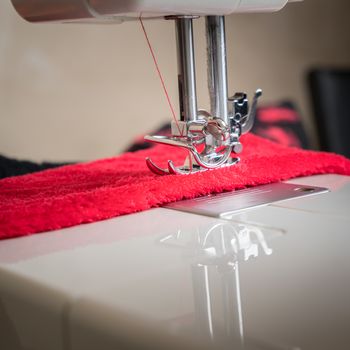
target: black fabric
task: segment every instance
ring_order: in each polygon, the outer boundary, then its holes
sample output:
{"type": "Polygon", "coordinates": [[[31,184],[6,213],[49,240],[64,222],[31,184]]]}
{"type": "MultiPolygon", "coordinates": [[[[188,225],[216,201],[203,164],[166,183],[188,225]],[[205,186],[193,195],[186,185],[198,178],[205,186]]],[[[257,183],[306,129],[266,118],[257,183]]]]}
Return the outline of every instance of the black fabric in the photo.
{"type": "Polygon", "coordinates": [[[321,150],[334,152],[350,158],[350,139],[349,135],[350,125],[350,70],[319,69],[310,72],[308,78],[314,112],[315,123],[317,128],[321,150]]]}
{"type": "Polygon", "coordinates": [[[52,168],[67,164],[68,163],[52,163],[48,162],[38,163],[22,160],[18,160],[10,158],[0,155],[0,179],[13,176],[21,175],[47,169],[52,168]]]}

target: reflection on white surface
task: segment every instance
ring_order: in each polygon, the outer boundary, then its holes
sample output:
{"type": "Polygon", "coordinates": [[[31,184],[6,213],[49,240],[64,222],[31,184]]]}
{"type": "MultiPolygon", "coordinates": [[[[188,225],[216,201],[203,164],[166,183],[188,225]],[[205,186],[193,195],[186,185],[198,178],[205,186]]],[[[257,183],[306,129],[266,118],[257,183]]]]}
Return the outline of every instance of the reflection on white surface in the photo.
{"type": "Polygon", "coordinates": [[[195,324],[201,337],[206,337],[215,344],[222,342],[233,345],[237,348],[244,348],[244,330],[240,284],[239,265],[259,256],[259,252],[267,256],[273,253],[267,242],[271,238],[282,235],[282,230],[261,228],[257,226],[230,222],[219,221],[212,224],[189,231],[179,230],[172,234],[161,237],[159,241],[163,246],[181,248],[191,259],[191,270],[194,304],[195,324]]]}
{"type": "Polygon", "coordinates": [[[192,255],[197,258],[224,258],[232,259],[233,255],[235,260],[239,259],[246,261],[253,257],[258,257],[259,253],[259,245],[265,255],[272,255],[272,249],[268,247],[265,236],[268,236],[270,239],[283,233],[282,229],[273,228],[259,227],[256,225],[252,225],[227,221],[218,220],[206,226],[202,225],[188,230],[179,229],[173,234],[164,235],[158,240],[162,244],[171,247],[175,247],[182,248],[192,255]]]}

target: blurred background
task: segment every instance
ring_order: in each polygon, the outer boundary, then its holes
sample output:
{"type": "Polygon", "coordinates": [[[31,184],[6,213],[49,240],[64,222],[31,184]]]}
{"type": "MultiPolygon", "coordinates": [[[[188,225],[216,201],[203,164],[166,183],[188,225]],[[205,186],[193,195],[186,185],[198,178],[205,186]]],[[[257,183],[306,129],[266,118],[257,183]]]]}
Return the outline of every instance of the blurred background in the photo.
{"type": "MultiPolygon", "coordinates": [[[[116,155],[124,150],[137,137],[155,129],[163,123],[171,120],[171,115],[162,90],[139,23],[133,22],[115,25],[49,24],[29,24],[19,17],[9,1],[1,1],[0,6],[0,154],[10,157],[39,161],[67,161],[88,160],[116,155]]],[[[298,110],[312,147],[317,149],[319,141],[314,121],[310,92],[306,81],[307,73],[312,68],[350,68],[350,3],[346,0],[306,0],[300,3],[292,3],[280,12],[272,14],[250,14],[229,16],[226,20],[230,93],[243,90],[252,93],[258,86],[264,90],[263,104],[273,104],[283,100],[292,101],[298,110]]],[[[146,21],[145,25],[155,51],[173,103],[178,109],[177,84],[177,71],[174,23],[170,21],[146,21]]],[[[198,79],[199,107],[208,109],[204,23],[203,18],[195,21],[196,58],[198,79]]]]}

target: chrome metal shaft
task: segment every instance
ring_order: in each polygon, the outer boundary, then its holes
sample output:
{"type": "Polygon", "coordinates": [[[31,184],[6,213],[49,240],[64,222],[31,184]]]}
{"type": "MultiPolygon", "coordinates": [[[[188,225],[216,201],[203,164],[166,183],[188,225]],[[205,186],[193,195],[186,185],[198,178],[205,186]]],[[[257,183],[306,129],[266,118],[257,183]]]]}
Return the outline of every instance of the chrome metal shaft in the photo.
{"type": "Polygon", "coordinates": [[[197,108],[196,85],[194,50],[193,35],[193,26],[191,18],[176,18],[177,53],[178,57],[178,78],[179,90],[180,110],[181,120],[186,121],[193,121],[197,119],[197,108]]]}
{"type": "Polygon", "coordinates": [[[208,69],[208,83],[212,116],[217,117],[228,123],[228,98],[227,75],[226,45],[225,36],[225,21],[223,16],[206,16],[206,23],[207,45],[208,69]]]}

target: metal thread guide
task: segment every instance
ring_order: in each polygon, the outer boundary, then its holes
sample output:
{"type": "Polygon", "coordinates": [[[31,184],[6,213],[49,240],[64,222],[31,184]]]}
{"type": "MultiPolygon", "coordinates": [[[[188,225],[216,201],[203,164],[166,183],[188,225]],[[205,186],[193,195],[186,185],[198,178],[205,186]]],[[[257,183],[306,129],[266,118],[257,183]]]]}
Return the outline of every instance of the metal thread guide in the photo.
{"type": "Polygon", "coordinates": [[[174,174],[187,174],[225,166],[230,166],[240,161],[238,157],[231,158],[232,153],[238,154],[243,150],[240,141],[240,136],[250,131],[254,123],[258,99],[263,94],[260,89],[256,90],[250,110],[246,93],[236,93],[228,99],[226,49],[224,16],[207,16],[206,21],[208,76],[208,84],[210,99],[211,111],[197,110],[196,81],[193,32],[193,16],[169,16],[165,18],[175,20],[176,28],[178,63],[178,80],[180,104],[180,120],[173,120],[171,126],[171,136],[146,136],[145,140],[153,142],[182,148],[189,151],[183,166],[177,168],[171,160],[169,160],[167,169],[160,168],[150,158],[146,159],[147,167],[157,175],[174,174]]]}

